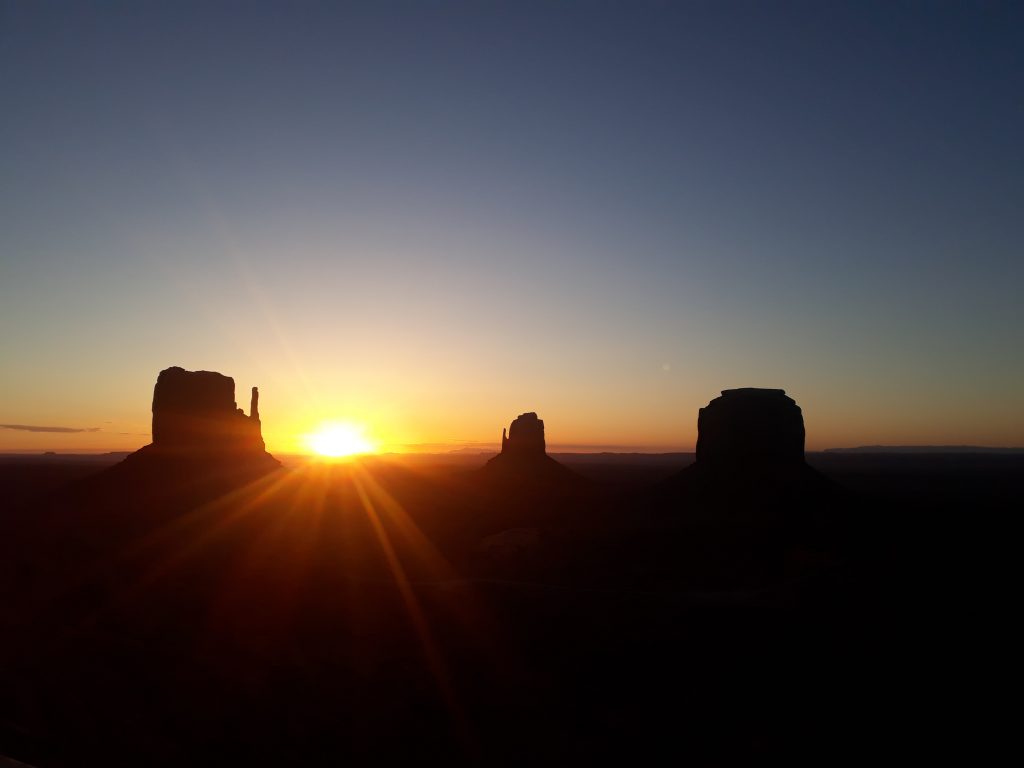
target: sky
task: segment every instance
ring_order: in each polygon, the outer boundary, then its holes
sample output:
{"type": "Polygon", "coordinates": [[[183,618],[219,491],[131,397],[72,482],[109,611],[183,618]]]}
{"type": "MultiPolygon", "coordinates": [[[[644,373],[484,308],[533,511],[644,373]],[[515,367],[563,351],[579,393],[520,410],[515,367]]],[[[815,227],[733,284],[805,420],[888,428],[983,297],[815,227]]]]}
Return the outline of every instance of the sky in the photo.
{"type": "Polygon", "coordinates": [[[874,444],[1024,445],[1024,5],[998,2],[649,2],[89,3],[0,0],[0,450],[131,450],[149,442],[150,405],[157,372],[172,365],[233,375],[241,407],[256,384],[268,450],[294,453],[324,420],[357,424],[385,451],[492,447],[515,415],[534,410],[545,420],[549,447],[692,451],[698,410],[727,387],[783,387],[803,409],[809,449],[874,444]]]}

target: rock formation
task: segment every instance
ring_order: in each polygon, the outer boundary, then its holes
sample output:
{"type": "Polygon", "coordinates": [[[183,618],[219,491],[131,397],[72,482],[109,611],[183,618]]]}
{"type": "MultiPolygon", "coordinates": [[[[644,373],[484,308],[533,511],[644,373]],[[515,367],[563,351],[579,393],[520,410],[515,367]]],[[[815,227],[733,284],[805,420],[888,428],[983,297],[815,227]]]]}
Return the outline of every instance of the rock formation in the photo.
{"type": "Polygon", "coordinates": [[[154,390],[152,409],[152,424],[153,446],[163,452],[257,454],[263,453],[265,448],[258,411],[258,389],[252,388],[251,411],[248,417],[236,405],[233,379],[216,372],[204,371],[187,371],[179,367],[171,367],[160,372],[154,390]]]}
{"type": "Polygon", "coordinates": [[[507,430],[503,430],[501,453],[489,460],[484,468],[484,475],[493,478],[498,478],[503,482],[517,485],[546,484],[553,482],[579,479],[576,474],[546,454],[544,423],[535,412],[528,412],[517,417],[507,430]]]}
{"type": "Polygon", "coordinates": [[[129,455],[120,463],[96,476],[96,487],[118,494],[131,487],[161,496],[191,489],[196,493],[220,491],[252,480],[281,467],[280,463],[265,451],[258,409],[258,390],[253,386],[249,416],[236,406],[234,380],[214,371],[187,371],[179,367],[171,367],[160,372],[154,389],[152,405],[152,443],[129,455]]]}
{"type": "Polygon", "coordinates": [[[523,413],[513,421],[507,432],[503,428],[502,445],[501,452],[513,455],[545,455],[544,422],[538,418],[535,412],[523,413]]]}
{"type": "Polygon", "coordinates": [[[726,390],[699,411],[696,461],[669,480],[667,488],[677,494],[673,502],[693,520],[720,524],[737,532],[749,531],[751,526],[775,528],[796,525],[806,528],[819,525],[821,509],[834,508],[837,497],[835,486],[804,461],[805,432],[801,408],[780,389],[741,388],[726,390]]]}
{"type": "Polygon", "coordinates": [[[76,503],[95,505],[105,511],[108,523],[115,519],[129,527],[165,513],[178,513],[264,478],[282,467],[265,449],[258,409],[258,390],[253,388],[249,416],[236,406],[233,379],[216,372],[183,370],[180,366],[160,371],[153,393],[152,410],[152,442],[127,456],[120,462],[86,479],[76,490],[82,497],[76,503]]]}
{"type": "Polygon", "coordinates": [[[722,391],[721,395],[699,410],[696,462],[707,465],[732,466],[769,463],[803,463],[805,433],[801,408],[780,389],[741,388],[722,391]]]}

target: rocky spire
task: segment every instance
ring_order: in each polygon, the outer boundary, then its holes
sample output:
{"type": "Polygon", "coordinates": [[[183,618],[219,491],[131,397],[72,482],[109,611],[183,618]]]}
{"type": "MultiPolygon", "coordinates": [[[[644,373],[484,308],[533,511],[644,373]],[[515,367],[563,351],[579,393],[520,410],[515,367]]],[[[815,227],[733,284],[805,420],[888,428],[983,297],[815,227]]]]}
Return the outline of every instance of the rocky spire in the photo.
{"type": "Polygon", "coordinates": [[[258,405],[259,397],[258,387],[253,386],[251,392],[250,414],[249,418],[256,422],[260,421],[258,405]]]}

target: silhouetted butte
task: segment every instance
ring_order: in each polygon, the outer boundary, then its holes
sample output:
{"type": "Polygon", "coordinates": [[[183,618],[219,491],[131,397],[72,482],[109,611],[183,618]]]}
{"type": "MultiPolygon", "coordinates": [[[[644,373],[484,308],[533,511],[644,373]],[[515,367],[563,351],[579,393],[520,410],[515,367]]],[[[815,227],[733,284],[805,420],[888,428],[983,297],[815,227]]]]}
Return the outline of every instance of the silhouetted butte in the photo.
{"type": "Polygon", "coordinates": [[[722,391],[721,396],[699,410],[696,460],[705,464],[732,467],[761,463],[776,464],[803,464],[804,458],[805,431],[801,408],[780,389],[742,388],[722,391]]]}
{"type": "Polygon", "coordinates": [[[501,453],[489,460],[482,471],[485,477],[511,483],[530,485],[555,483],[579,479],[576,474],[546,454],[544,423],[535,412],[528,412],[517,417],[507,430],[503,430],[501,453]]]}
{"type": "Polygon", "coordinates": [[[735,520],[745,518],[752,522],[768,522],[788,516],[789,511],[806,510],[808,502],[817,502],[835,493],[835,486],[804,462],[805,431],[802,410],[782,389],[741,388],[726,390],[699,411],[696,462],[678,474],[670,484],[684,492],[693,509],[711,510],[735,520]]]}
{"type": "Polygon", "coordinates": [[[171,489],[171,485],[185,481],[196,482],[212,479],[225,483],[245,481],[277,469],[282,465],[265,450],[258,407],[259,392],[255,386],[251,391],[250,414],[246,415],[236,404],[234,379],[217,372],[184,370],[180,367],[170,367],[160,372],[154,390],[152,405],[152,443],[131,454],[101,476],[103,482],[116,481],[171,489]]]}
{"type": "Polygon", "coordinates": [[[161,371],[154,389],[152,409],[152,427],[153,447],[164,453],[260,453],[264,451],[258,408],[258,388],[252,387],[250,415],[246,416],[235,402],[235,388],[233,379],[216,372],[204,371],[187,371],[179,367],[172,367],[161,371]]]}

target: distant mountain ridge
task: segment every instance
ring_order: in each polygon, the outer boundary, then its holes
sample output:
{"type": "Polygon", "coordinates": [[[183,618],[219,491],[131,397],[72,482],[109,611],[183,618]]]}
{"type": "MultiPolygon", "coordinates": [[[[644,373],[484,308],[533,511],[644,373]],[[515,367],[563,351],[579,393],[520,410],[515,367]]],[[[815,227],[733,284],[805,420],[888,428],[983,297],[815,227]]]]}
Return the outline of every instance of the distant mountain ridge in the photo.
{"type": "Polygon", "coordinates": [[[872,445],[844,448],[835,448],[825,449],[823,453],[874,453],[907,454],[915,453],[935,454],[939,453],[950,454],[964,453],[979,454],[1024,454],[1024,447],[993,447],[962,445],[887,446],[883,445],[872,445]]]}

